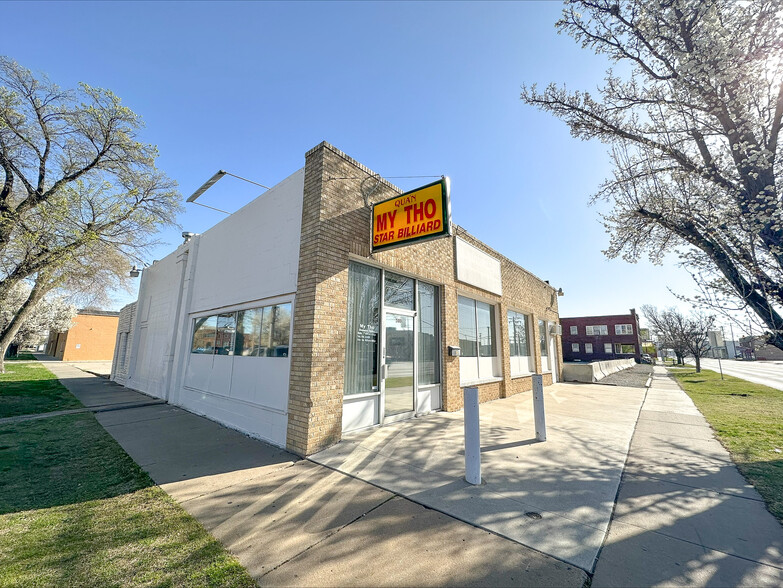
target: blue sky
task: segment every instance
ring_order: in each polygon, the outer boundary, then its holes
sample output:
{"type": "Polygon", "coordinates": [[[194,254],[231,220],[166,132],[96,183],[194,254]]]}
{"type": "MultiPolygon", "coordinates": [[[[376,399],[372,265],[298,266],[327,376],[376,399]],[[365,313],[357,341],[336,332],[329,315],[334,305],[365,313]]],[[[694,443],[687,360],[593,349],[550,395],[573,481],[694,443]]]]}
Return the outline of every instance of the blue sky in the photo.
{"type": "MultiPolygon", "coordinates": [[[[606,259],[600,251],[609,244],[595,207],[588,207],[589,197],[610,171],[605,145],[573,139],[564,123],[519,101],[521,84],[563,82],[572,90],[594,90],[601,82],[608,64],[553,28],[562,8],[560,2],[400,2],[396,3],[324,2],[132,2],[3,2],[3,21],[20,25],[3,28],[0,52],[67,88],[82,82],[111,89],[147,122],[142,138],[160,148],[159,167],[177,181],[185,198],[220,168],[270,186],[304,165],[304,153],[324,139],[384,176],[450,175],[453,220],[492,247],[567,293],[560,301],[561,316],[622,313],[647,303],[663,306],[678,304],[667,288],[686,294],[693,290],[689,276],[679,268],[606,259]]],[[[198,201],[232,212],[259,194],[260,188],[226,177],[198,201]]],[[[225,216],[188,203],[179,220],[183,230],[203,232],[225,216]]],[[[181,242],[180,230],[167,230],[159,236],[166,243],[149,254],[160,259],[181,242]]],[[[412,189],[430,180],[392,179],[401,189],[412,189]]],[[[117,296],[116,307],[135,299],[135,292],[117,296]]]]}

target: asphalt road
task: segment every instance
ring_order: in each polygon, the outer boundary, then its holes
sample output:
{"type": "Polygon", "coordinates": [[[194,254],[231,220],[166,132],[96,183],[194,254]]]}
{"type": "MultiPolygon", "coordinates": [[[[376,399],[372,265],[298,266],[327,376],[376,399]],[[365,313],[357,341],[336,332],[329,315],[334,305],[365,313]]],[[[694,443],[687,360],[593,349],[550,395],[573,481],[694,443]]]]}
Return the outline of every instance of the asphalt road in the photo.
{"type": "MultiPolygon", "coordinates": [[[[765,385],[776,389],[783,390],[783,361],[751,361],[721,360],[721,364],[724,374],[731,375],[752,382],[765,385]]],[[[701,361],[702,367],[718,372],[719,368],[718,359],[702,358],[701,361]]]]}

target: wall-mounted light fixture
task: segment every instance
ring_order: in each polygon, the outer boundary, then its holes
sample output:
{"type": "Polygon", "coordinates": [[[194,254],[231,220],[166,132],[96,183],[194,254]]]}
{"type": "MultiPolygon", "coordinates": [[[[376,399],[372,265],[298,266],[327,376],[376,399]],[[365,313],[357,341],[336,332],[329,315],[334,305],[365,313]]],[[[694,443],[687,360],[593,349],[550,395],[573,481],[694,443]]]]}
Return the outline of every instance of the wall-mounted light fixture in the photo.
{"type": "Polygon", "coordinates": [[[187,203],[193,203],[226,214],[231,214],[230,212],[196,202],[194,201],[201,196],[224,176],[228,175],[252,184],[262,187],[266,189],[270,189],[268,186],[252,181],[240,176],[231,173],[224,170],[220,170],[211,177],[189,197],[186,200],[187,203]]]}

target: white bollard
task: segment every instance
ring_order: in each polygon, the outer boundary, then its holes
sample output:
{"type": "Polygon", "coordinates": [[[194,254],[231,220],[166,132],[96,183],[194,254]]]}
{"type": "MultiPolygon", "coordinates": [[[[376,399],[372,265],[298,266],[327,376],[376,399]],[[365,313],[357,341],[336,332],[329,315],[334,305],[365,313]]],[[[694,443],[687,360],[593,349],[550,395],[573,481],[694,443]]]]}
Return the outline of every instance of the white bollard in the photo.
{"type": "Polygon", "coordinates": [[[534,414],[536,438],[539,441],[546,441],[546,430],[545,413],[543,389],[543,376],[535,373],[532,377],[533,401],[534,414]]]}
{"type": "Polygon", "coordinates": [[[474,387],[470,388],[464,388],[463,392],[464,396],[464,426],[465,448],[465,469],[466,473],[465,478],[468,483],[475,485],[481,484],[480,439],[478,388],[474,387]]]}

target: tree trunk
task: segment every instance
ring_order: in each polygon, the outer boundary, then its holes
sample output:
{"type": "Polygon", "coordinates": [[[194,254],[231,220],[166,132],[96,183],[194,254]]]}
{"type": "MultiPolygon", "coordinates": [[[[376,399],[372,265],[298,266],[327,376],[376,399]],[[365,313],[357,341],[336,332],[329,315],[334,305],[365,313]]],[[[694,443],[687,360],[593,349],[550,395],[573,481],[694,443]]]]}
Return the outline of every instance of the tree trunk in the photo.
{"type": "Polygon", "coordinates": [[[44,279],[39,278],[32,289],[28,298],[5,329],[0,334],[0,373],[5,373],[4,364],[4,360],[6,351],[24,322],[51,287],[49,283],[44,279]]]}
{"type": "Polygon", "coordinates": [[[698,354],[695,354],[696,373],[700,373],[701,369],[700,358],[698,354]]]}

